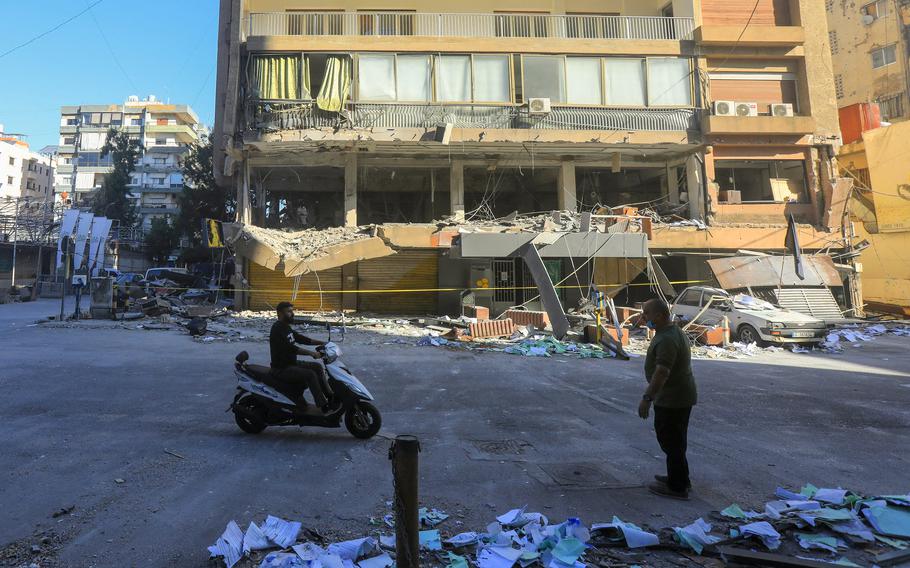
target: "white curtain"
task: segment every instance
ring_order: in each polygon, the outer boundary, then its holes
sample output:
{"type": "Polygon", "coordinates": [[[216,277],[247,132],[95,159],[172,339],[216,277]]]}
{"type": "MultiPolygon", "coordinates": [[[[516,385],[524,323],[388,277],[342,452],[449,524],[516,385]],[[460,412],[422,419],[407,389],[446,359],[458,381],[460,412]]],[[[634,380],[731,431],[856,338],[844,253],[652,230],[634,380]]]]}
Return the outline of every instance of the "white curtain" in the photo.
{"type": "Polygon", "coordinates": [[[359,55],[358,80],[358,95],[360,101],[392,101],[396,100],[394,56],[382,54],[359,55]]]}
{"type": "Polygon", "coordinates": [[[607,104],[623,106],[646,106],[646,95],[644,65],[644,59],[627,59],[609,58],[605,60],[607,79],[607,104]]]}
{"type": "Polygon", "coordinates": [[[688,59],[674,58],[650,58],[648,62],[648,82],[649,104],[656,106],[692,106],[692,84],[690,63],[688,59]]]}
{"type": "Polygon", "coordinates": [[[431,99],[431,80],[429,56],[423,55],[397,55],[397,101],[418,101],[425,102],[431,99]]]}
{"type": "Polygon", "coordinates": [[[493,55],[474,55],[474,100],[478,102],[511,102],[511,87],[509,63],[509,56],[493,55]]]}
{"type": "Polygon", "coordinates": [[[445,102],[471,102],[471,68],[469,56],[437,56],[436,78],[437,100],[445,102]]]}
{"type": "Polygon", "coordinates": [[[525,56],[523,60],[524,64],[524,96],[525,100],[532,98],[549,98],[552,103],[562,103],[566,101],[565,92],[566,88],[565,81],[565,59],[560,56],[525,56]]]}
{"type": "Polygon", "coordinates": [[[571,104],[598,105],[603,103],[602,88],[602,70],[600,58],[580,57],[571,57],[566,59],[567,71],[567,102],[571,104]]]}

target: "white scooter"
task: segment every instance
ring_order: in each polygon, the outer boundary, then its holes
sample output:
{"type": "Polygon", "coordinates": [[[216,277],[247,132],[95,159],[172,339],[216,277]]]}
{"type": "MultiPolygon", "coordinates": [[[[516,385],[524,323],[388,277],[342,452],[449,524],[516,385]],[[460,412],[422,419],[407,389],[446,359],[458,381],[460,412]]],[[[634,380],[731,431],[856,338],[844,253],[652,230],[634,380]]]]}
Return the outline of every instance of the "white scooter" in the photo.
{"type": "Polygon", "coordinates": [[[317,348],[323,355],[328,382],[334,394],[329,406],[340,407],[338,411],[326,414],[312,407],[304,406],[294,401],[301,401],[306,386],[284,382],[274,377],[270,367],[248,364],[249,355],[245,350],[235,357],[235,375],[238,380],[237,393],[229,409],[233,411],[237,425],[245,432],[255,434],[262,432],[267,426],[312,426],[328,428],[339,428],[343,422],[348,431],[357,438],[368,439],[378,433],[381,427],[381,414],[372,402],[375,398],[338,358],[342,352],[336,344],[330,342],[317,348]]]}

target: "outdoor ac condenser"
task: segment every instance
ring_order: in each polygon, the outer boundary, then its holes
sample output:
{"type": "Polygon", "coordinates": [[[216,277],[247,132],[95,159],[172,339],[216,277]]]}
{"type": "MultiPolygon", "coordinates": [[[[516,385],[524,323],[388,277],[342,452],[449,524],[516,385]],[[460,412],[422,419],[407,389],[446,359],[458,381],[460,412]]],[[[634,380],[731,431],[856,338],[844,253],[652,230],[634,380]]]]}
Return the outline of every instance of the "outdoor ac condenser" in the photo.
{"type": "Polygon", "coordinates": [[[744,117],[753,117],[758,116],[758,106],[756,102],[737,102],[735,108],[735,112],[737,116],[744,117]]]}
{"type": "Polygon", "coordinates": [[[714,114],[717,116],[735,116],[735,101],[730,101],[719,100],[714,102],[714,114]]]}
{"type": "Polygon", "coordinates": [[[547,98],[530,98],[528,103],[530,115],[539,115],[551,113],[551,99],[547,98]]]}
{"type": "Polygon", "coordinates": [[[771,104],[771,112],[772,116],[779,117],[794,117],[794,106],[791,104],[785,104],[771,104]]]}

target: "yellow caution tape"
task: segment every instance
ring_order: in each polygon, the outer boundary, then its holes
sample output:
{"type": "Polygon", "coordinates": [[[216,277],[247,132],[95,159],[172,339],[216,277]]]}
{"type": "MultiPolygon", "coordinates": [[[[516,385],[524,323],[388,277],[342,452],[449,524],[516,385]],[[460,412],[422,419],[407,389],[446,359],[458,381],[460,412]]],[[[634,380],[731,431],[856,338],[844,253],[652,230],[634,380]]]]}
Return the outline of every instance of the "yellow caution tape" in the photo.
{"type": "MultiPolygon", "coordinates": [[[[295,294],[382,294],[415,293],[464,292],[504,291],[521,290],[537,290],[538,286],[528,286],[526,287],[494,287],[472,288],[435,288],[413,289],[373,290],[298,290],[295,294]]],[[[249,292],[272,293],[287,293],[289,289],[255,289],[251,288],[239,289],[211,289],[185,288],[162,286],[151,286],[156,289],[175,291],[202,290],[209,292],[249,292]]],[[[614,284],[593,285],[596,289],[606,289],[610,288],[656,286],[658,283],[642,283],[614,284]]],[[[694,280],[690,281],[671,281],[671,285],[695,284],[710,283],[706,280],[694,280]]],[[[589,286],[555,286],[556,289],[589,289],[589,286]]]]}

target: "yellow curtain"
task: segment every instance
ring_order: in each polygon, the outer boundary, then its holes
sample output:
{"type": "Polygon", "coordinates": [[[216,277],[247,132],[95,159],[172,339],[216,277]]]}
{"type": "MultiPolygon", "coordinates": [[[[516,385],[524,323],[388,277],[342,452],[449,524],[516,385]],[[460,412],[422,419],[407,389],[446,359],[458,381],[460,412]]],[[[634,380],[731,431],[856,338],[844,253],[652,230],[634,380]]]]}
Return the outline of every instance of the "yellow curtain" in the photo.
{"type": "MultiPolygon", "coordinates": [[[[252,78],[253,94],[261,99],[301,99],[301,55],[276,55],[274,56],[258,56],[253,58],[253,69],[252,78]]],[[[304,70],[307,76],[304,77],[304,89],[309,85],[308,68],[304,63],[304,70]]]]}
{"type": "Polygon", "coordinates": [[[341,56],[332,56],[327,59],[324,80],[316,99],[317,107],[326,111],[337,112],[341,111],[350,94],[352,78],[351,63],[349,58],[341,56]]]}

